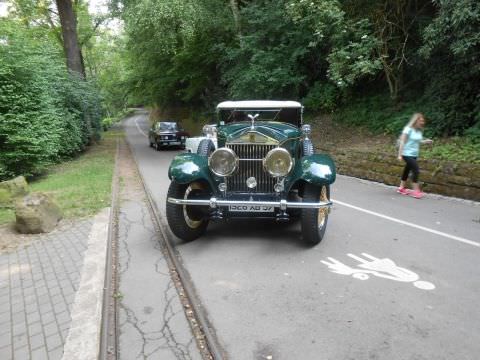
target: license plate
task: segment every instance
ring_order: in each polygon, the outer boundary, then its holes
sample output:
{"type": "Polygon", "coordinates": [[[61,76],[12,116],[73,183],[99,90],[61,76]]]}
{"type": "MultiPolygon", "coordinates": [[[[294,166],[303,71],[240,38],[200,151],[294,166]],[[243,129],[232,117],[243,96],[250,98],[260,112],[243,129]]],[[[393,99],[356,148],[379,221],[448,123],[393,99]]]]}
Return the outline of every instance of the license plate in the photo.
{"type": "Polygon", "coordinates": [[[230,205],[229,207],[229,211],[234,212],[274,212],[274,208],[273,206],[263,205],[230,205]]]}

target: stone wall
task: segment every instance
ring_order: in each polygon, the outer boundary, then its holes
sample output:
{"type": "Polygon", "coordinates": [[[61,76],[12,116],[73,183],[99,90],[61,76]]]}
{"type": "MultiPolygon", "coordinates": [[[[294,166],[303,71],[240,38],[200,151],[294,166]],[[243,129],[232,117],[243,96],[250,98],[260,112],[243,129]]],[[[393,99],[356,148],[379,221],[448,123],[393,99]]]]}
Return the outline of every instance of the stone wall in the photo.
{"type": "MultiPolygon", "coordinates": [[[[420,159],[419,163],[420,169],[420,181],[422,185],[422,189],[426,192],[439,194],[473,200],[480,201],[480,165],[433,160],[424,160],[420,159]]],[[[329,148],[331,149],[324,148],[317,151],[330,154],[334,158],[337,168],[337,173],[379,182],[391,185],[398,185],[404,164],[391,154],[384,154],[329,148]]]]}

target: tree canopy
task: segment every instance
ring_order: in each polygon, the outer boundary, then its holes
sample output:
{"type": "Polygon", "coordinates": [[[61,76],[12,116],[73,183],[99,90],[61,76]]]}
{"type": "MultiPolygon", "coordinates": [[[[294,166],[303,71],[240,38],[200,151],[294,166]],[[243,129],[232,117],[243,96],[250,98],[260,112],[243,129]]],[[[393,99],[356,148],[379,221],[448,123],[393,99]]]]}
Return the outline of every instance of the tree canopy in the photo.
{"type": "Polygon", "coordinates": [[[479,79],[480,4],[473,0],[367,0],[260,0],[256,1],[192,0],[141,0],[137,1],[117,0],[115,4],[125,22],[130,90],[142,101],[158,105],[180,104],[207,106],[226,98],[289,98],[305,101],[308,107],[317,111],[331,111],[363,97],[387,95],[392,105],[401,108],[402,104],[415,103],[431,116],[433,132],[438,135],[461,134],[478,126],[480,101],[477,86],[479,79]]]}

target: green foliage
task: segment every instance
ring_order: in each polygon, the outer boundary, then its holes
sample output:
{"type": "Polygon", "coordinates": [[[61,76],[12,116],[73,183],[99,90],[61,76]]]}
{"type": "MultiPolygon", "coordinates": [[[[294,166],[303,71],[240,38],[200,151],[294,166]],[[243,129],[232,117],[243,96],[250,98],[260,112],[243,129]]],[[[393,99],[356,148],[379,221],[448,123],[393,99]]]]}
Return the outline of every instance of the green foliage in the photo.
{"type": "Polygon", "coordinates": [[[225,74],[224,79],[228,84],[230,96],[237,99],[258,98],[298,98],[301,86],[308,77],[302,62],[314,51],[310,47],[310,37],[300,28],[295,26],[292,20],[286,15],[284,7],[287,2],[283,1],[264,0],[250,3],[241,13],[243,21],[242,28],[244,29],[239,46],[225,45],[226,58],[223,64],[225,74]]]}
{"type": "Polygon", "coordinates": [[[382,67],[381,62],[375,55],[375,50],[379,45],[379,40],[371,34],[370,25],[368,20],[364,19],[356,22],[347,21],[345,27],[335,38],[335,44],[327,59],[329,63],[328,77],[340,88],[350,87],[363,78],[376,75],[382,67]]]}
{"type": "Polygon", "coordinates": [[[114,124],[116,119],[112,117],[106,117],[102,119],[102,127],[104,131],[106,131],[114,124]]]}
{"type": "Polygon", "coordinates": [[[480,2],[472,0],[402,1],[380,0],[269,0],[249,1],[191,0],[115,0],[116,9],[121,12],[126,25],[126,51],[114,63],[112,76],[104,77],[101,84],[106,85],[105,99],[112,93],[114,99],[162,106],[167,105],[209,106],[223,99],[270,98],[303,99],[308,110],[332,112],[341,109],[337,116],[350,124],[365,126],[377,132],[397,133],[415,111],[424,112],[429,120],[428,129],[430,135],[440,136],[469,134],[473,138],[477,137],[480,118],[480,99],[477,88],[480,81],[480,2]],[[122,87],[128,89],[120,95],[122,87]]]}
{"type": "Polygon", "coordinates": [[[373,36],[369,19],[348,19],[339,1],[335,0],[316,0],[312,1],[290,0],[287,8],[295,23],[306,25],[310,39],[312,45],[323,44],[324,54],[329,65],[327,72],[328,78],[340,88],[346,88],[352,86],[361,79],[369,76],[376,75],[381,68],[381,62],[376,56],[375,49],[380,45],[378,39],[373,36]]]}
{"type": "Polygon", "coordinates": [[[430,80],[426,87],[426,96],[431,104],[432,110],[436,113],[438,121],[434,123],[435,132],[442,135],[461,135],[468,129],[470,134],[475,134],[475,128],[480,121],[480,97],[478,93],[478,85],[480,81],[480,2],[473,0],[444,0],[435,2],[438,8],[438,14],[424,31],[424,43],[419,53],[429,65],[426,71],[430,80]]]}
{"type": "Polygon", "coordinates": [[[438,10],[438,14],[426,28],[424,32],[424,44],[420,51],[423,56],[427,58],[436,55],[438,52],[445,51],[455,58],[456,61],[473,66],[465,71],[475,73],[480,72],[480,63],[478,62],[480,53],[480,3],[476,0],[437,0],[433,2],[437,5],[438,10]]]}
{"type": "MultiPolygon", "coordinates": [[[[394,134],[399,134],[403,128],[408,122],[413,113],[421,111],[422,108],[419,103],[411,102],[400,104],[393,104],[388,96],[385,94],[380,96],[376,96],[372,95],[366,96],[352,100],[340,110],[334,114],[334,120],[350,125],[366,127],[375,133],[394,134]]],[[[429,119],[429,114],[425,112],[427,119],[429,119]]]]}
{"type": "Polygon", "coordinates": [[[219,0],[208,0],[200,2],[192,0],[163,1],[159,0],[143,0],[136,2],[126,1],[123,14],[128,36],[128,62],[130,69],[127,79],[131,93],[138,102],[150,104],[170,104],[184,100],[192,102],[208,101],[217,90],[219,85],[218,69],[220,50],[216,45],[228,41],[233,35],[230,31],[226,6],[219,0]]]}
{"type": "Polygon", "coordinates": [[[308,112],[332,112],[338,108],[341,103],[342,93],[339,88],[330,83],[320,82],[316,82],[302,102],[308,112]]]}
{"type": "Polygon", "coordinates": [[[476,124],[465,131],[465,134],[471,141],[480,143],[480,122],[479,120],[476,124]]]}
{"type": "Polygon", "coordinates": [[[109,117],[114,117],[125,110],[129,102],[129,86],[128,79],[129,73],[127,65],[127,60],[126,41],[123,36],[113,33],[108,30],[101,31],[89,42],[84,51],[86,62],[86,66],[87,78],[94,79],[101,95],[102,105],[109,117]]]}
{"type": "Polygon", "coordinates": [[[431,146],[426,146],[422,148],[422,157],[429,159],[436,159],[469,163],[480,164],[480,142],[461,138],[455,137],[446,143],[435,143],[431,146]]]}
{"type": "Polygon", "coordinates": [[[103,118],[101,122],[103,130],[106,131],[110,129],[113,125],[118,123],[122,120],[129,115],[134,112],[134,109],[126,109],[122,111],[121,111],[116,114],[116,116],[108,117],[103,118]]]}
{"type": "Polygon", "coordinates": [[[0,33],[4,34],[0,47],[0,179],[5,179],[19,174],[28,175],[38,174],[48,165],[66,156],[71,156],[80,151],[97,135],[99,130],[100,106],[95,88],[90,84],[68,75],[60,49],[51,40],[42,29],[29,29],[14,21],[5,20],[0,23],[0,33]]]}

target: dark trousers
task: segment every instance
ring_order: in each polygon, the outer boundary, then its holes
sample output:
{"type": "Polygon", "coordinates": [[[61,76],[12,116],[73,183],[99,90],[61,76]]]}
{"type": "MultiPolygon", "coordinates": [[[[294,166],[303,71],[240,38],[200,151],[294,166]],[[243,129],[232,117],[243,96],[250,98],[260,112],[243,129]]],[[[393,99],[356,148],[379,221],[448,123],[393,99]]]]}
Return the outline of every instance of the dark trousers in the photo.
{"type": "Polygon", "coordinates": [[[419,173],[419,169],[417,161],[417,157],[406,156],[402,156],[403,159],[406,163],[401,179],[402,181],[406,181],[411,170],[412,174],[412,181],[415,183],[419,182],[418,181],[419,173]]]}

